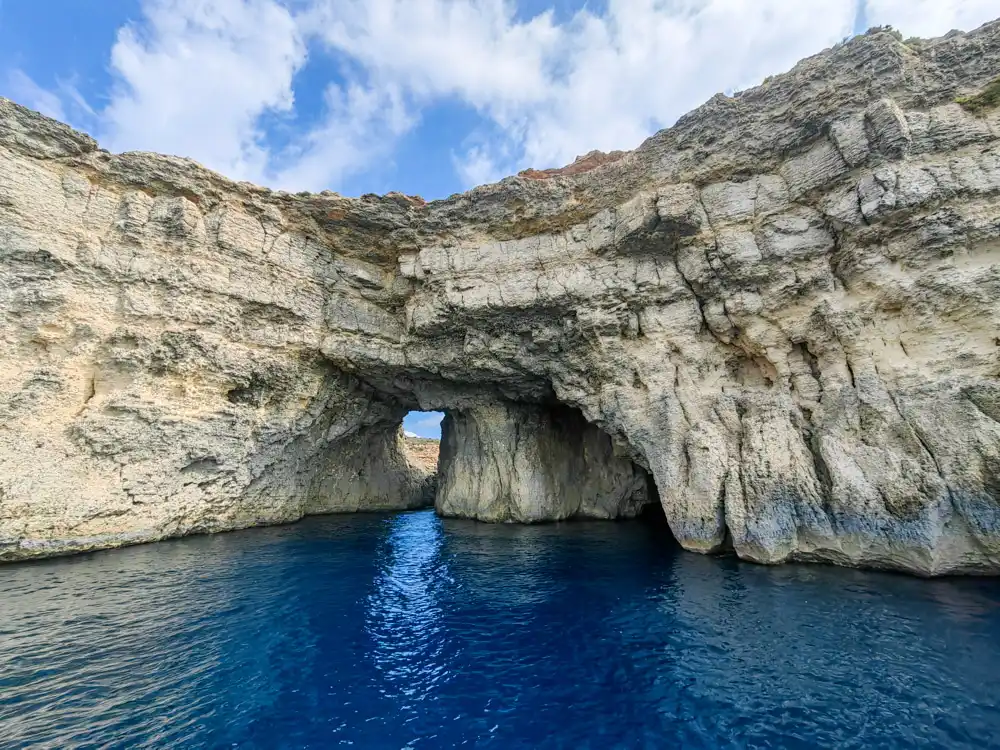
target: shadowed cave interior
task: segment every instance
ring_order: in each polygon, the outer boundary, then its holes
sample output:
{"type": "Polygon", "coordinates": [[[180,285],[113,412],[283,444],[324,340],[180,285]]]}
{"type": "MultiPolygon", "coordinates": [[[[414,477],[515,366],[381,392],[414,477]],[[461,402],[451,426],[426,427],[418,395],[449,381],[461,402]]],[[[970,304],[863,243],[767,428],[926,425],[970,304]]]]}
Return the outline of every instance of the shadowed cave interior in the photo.
{"type": "Polygon", "coordinates": [[[580,411],[552,400],[541,403],[524,403],[502,400],[463,403],[462,408],[443,408],[439,411],[411,411],[402,419],[401,428],[407,461],[429,475],[425,500],[442,516],[471,518],[488,522],[538,523],[571,519],[612,519],[637,518],[662,524],[666,535],[670,537],[651,473],[634,461],[627,447],[617,444],[603,430],[587,421],[580,411]]]}

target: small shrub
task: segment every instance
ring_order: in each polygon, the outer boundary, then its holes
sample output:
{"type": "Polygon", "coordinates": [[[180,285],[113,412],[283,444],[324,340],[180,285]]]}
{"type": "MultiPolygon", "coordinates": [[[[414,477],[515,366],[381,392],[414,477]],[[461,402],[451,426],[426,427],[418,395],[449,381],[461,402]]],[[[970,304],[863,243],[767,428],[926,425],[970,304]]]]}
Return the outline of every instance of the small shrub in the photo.
{"type": "Polygon", "coordinates": [[[978,93],[974,95],[956,98],[956,102],[968,111],[974,114],[980,114],[1000,106],[1000,77],[993,80],[989,83],[978,93]]]}
{"type": "Polygon", "coordinates": [[[881,26],[870,27],[865,33],[865,35],[871,35],[879,33],[888,33],[899,42],[903,41],[902,33],[890,25],[885,25],[881,26]]]}

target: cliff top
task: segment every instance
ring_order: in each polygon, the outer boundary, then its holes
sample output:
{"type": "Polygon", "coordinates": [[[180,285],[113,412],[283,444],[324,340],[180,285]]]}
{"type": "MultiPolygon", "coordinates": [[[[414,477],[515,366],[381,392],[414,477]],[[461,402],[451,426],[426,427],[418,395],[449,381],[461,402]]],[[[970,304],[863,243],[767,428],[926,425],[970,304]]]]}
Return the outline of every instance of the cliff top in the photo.
{"type": "Polygon", "coordinates": [[[239,193],[251,214],[275,205],[292,225],[328,241],[342,254],[392,266],[401,251],[429,245],[456,245],[560,231],[593,216],[599,209],[619,204],[646,186],[682,182],[699,185],[766,172],[818,139],[833,120],[858,112],[876,99],[890,95],[903,107],[919,109],[977,94],[1000,71],[1000,19],[967,33],[955,31],[933,40],[903,40],[897,31],[878,27],[801,61],[789,71],[733,96],[719,94],[629,152],[591,152],[562,169],[532,170],[434,202],[396,193],[348,198],[332,192],[291,194],[244,182],[236,183],[190,159],[143,152],[110,154],[88,135],[0,97],[0,144],[38,158],[61,160],[92,171],[95,181],[111,180],[162,195],[176,194],[208,208],[239,193]]]}

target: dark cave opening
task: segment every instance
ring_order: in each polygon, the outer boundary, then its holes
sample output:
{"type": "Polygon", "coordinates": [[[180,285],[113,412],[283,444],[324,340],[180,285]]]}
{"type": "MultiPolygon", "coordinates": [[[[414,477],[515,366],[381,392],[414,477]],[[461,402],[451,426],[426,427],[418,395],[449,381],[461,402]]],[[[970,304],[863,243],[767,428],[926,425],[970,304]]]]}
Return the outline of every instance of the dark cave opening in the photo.
{"type": "Polygon", "coordinates": [[[527,399],[522,388],[514,398],[497,384],[443,382],[436,378],[407,377],[371,386],[410,411],[405,412],[400,427],[401,441],[412,464],[416,453],[423,453],[423,469],[433,472],[433,505],[439,516],[472,519],[493,523],[533,524],[574,520],[633,520],[676,543],[665,516],[655,482],[643,458],[621,433],[605,430],[605,425],[589,420],[580,408],[558,399],[551,386],[541,382],[527,399]],[[435,462],[427,460],[433,444],[435,462]]]}
{"type": "Polygon", "coordinates": [[[644,470],[646,478],[646,489],[648,497],[648,501],[643,507],[637,519],[645,524],[653,527],[662,528],[670,537],[673,541],[673,535],[670,531],[668,522],[660,500],[658,491],[652,474],[644,470]]]}
{"type": "Polygon", "coordinates": [[[574,519],[610,520],[644,517],[655,519],[660,501],[649,473],[634,461],[629,448],[586,419],[581,410],[554,402],[545,404],[501,401],[474,404],[447,411],[443,424],[435,508],[442,515],[505,523],[541,523],[574,519]]]}

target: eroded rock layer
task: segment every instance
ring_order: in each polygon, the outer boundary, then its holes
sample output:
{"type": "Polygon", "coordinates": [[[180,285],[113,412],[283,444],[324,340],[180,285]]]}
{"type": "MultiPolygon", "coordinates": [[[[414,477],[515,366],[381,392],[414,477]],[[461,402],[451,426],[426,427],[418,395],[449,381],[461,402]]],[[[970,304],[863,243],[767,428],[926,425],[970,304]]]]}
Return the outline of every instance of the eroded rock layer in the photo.
{"type": "MultiPolygon", "coordinates": [[[[487,408],[514,414],[562,403],[609,436],[615,451],[651,474],[673,534],[687,549],[707,552],[729,547],[755,561],[813,560],[929,573],[1000,572],[1000,112],[980,97],[1000,71],[1000,22],[920,43],[877,30],[823,53],[737,97],[718,96],[630,153],[586,157],[569,169],[531,172],[432,204],[404,196],[291,195],[228,180],[182,158],[102,152],[91,139],[7,101],[0,102],[0,481],[0,556],[6,559],[294,519],[305,513],[424,504],[428,485],[399,449],[398,423],[408,408],[452,411],[451,478],[470,483],[478,457],[501,455],[469,438],[487,408]]],[[[438,505],[485,517],[560,515],[567,507],[528,508],[507,491],[460,497],[447,480],[438,505]]],[[[516,487],[540,474],[507,448],[496,487],[516,487]]],[[[542,420],[512,420],[532,425],[523,446],[546,441],[542,420]]]]}

